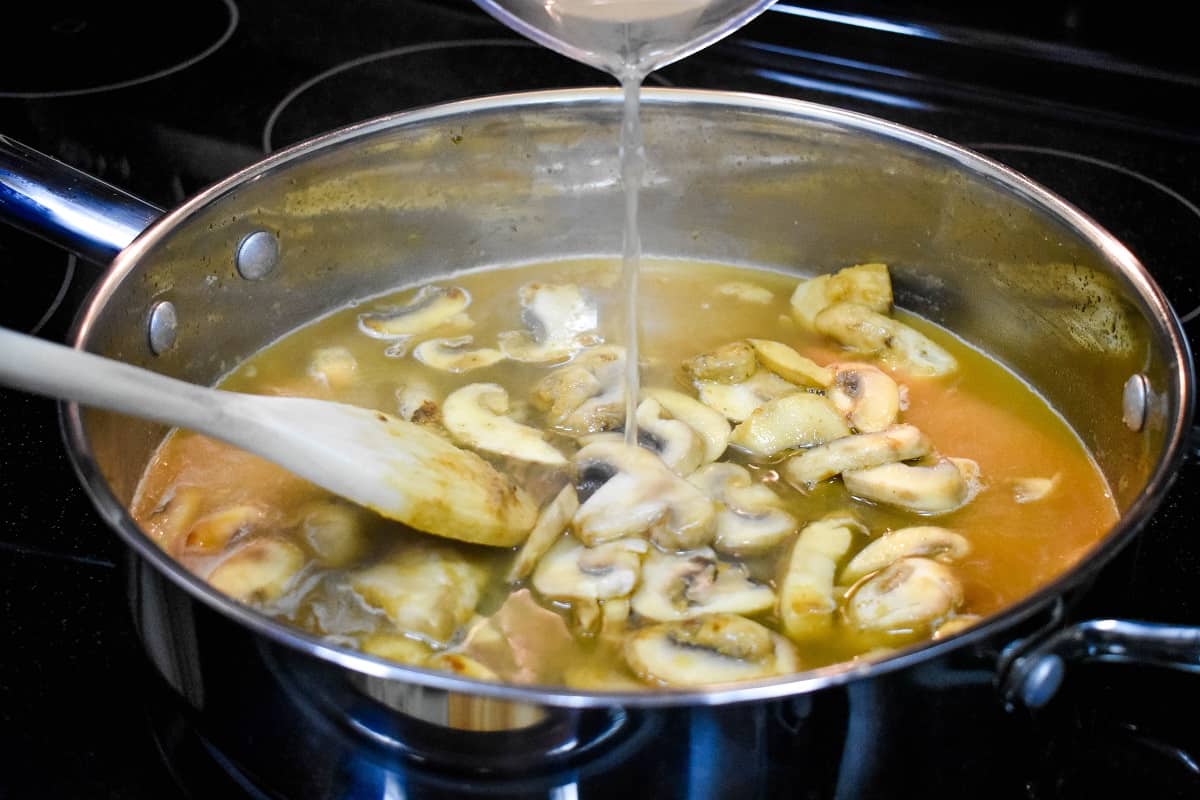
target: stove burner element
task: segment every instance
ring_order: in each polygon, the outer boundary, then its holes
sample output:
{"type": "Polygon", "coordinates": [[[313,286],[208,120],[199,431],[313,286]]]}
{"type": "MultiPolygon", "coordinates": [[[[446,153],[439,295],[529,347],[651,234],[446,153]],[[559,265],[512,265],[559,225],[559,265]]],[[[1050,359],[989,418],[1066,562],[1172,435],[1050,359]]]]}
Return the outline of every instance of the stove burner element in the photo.
{"type": "Polygon", "coordinates": [[[0,262],[9,266],[0,273],[0,326],[33,335],[41,331],[60,308],[74,279],[77,263],[76,256],[65,254],[57,248],[11,229],[0,229],[0,262]]]}
{"type": "Polygon", "coordinates": [[[1099,222],[1135,253],[1161,286],[1184,324],[1200,316],[1200,289],[1189,271],[1180,269],[1176,261],[1179,252],[1200,252],[1200,206],[1166,184],[1131,168],[1092,156],[1046,147],[988,142],[969,145],[974,150],[1002,152],[1005,163],[1062,194],[1099,222]],[[1063,169],[1063,159],[1074,162],[1069,169],[1063,169]]]}
{"type": "Polygon", "coordinates": [[[5,10],[5,45],[0,50],[0,98],[36,99],[82,95],[129,87],[162,78],[196,64],[223,46],[236,30],[240,14],[233,0],[194,0],[190,3],[157,3],[150,0],[125,0],[115,3],[90,3],[77,0],[51,0],[37,3],[19,4],[5,10]]]}
{"type": "Polygon", "coordinates": [[[526,90],[591,86],[612,83],[608,76],[529,42],[513,39],[465,39],[422,43],[371,54],[338,65],[307,80],[289,92],[270,113],[261,138],[264,152],[355,122],[411,108],[479,96],[526,90]]]}

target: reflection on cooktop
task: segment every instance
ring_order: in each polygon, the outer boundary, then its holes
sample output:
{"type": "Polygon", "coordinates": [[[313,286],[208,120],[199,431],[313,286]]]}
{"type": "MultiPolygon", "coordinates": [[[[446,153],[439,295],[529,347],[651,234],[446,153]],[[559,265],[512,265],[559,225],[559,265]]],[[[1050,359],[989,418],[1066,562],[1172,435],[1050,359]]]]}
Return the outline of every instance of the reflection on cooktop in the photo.
{"type": "Polygon", "coordinates": [[[48,98],[87,94],[132,86],[165,77],[203,60],[225,44],[236,29],[239,16],[234,0],[195,0],[165,4],[144,0],[92,3],[75,0],[49,0],[45,2],[14,4],[4,11],[4,47],[0,49],[0,98],[48,98]]]}

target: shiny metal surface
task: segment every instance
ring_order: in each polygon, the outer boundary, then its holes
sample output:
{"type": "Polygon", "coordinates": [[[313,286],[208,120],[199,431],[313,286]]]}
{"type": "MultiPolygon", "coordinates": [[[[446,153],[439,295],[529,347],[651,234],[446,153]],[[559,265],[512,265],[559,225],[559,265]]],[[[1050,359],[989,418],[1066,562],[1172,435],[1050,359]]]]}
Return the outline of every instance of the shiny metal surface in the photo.
{"type": "Polygon", "coordinates": [[[147,323],[149,348],[156,355],[160,355],[170,349],[175,343],[178,326],[178,315],[174,304],[169,301],[160,301],[151,307],[147,323]]]}
{"type": "Polygon", "coordinates": [[[1126,426],[1132,431],[1136,432],[1141,430],[1146,421],[1150,396],[1149,382],[1145,375],[1139,373],[1131,376],[1124,385],[1122,402],[1123,410],[1122,418],[1126,426]]]}
{"type": "Polygon", "coordinates": [[[247,280],[260,280],[272,272],[278,264],[280,255],[278,239],[268,231],[256,231],[247,235],[238,245],[235,256],[235,262],[238,273],[247,280]]]}
{"type": "MultiPolygon", "coordinates": [[[[1123,519],[1082,564],[1025,601],[958,636],[902,651],[875,663],[845,664],[764,682],[706,691],[615,693],[490,684],[390,663],[320,641],[230,601],[178,566],[140,532],[124,510],[162,430],[71,406],[64,410],[67,438],[78,473],[100,511],[136,553],[193,598],[237,624],[297,653],[374,678],[459,694],[565,707],[712,705],[784,697],[872,679],[975,648],[1023,623],[1079,583],[1128,542],[1160,500],[1178,464],[1192,412],[1192,363],[1178,321],[1152,280],[1126,249],[1082,214],[1010,170],[941,140],[887,122],[821,106],[767,97],[690,91],[647,91],[643,115],[650,169],[644,196],[643,240],[648,254],[744,263],[806,275],[871,259],[892,264],[899,302],[998,356],[1042,391],[1077,429],[1110,482],[1123,519]],[[1152,396],[1144,429],[1134,434],[1121,420],[1124,375],[1146,373],[1152,396]]],[[[614,162],[620,98],[614,91],[594,90],[495,97],[432,108],[357,125],[284,151],[207,190],[159,221],[121,254],[78,323],[77,345],[148,366],[152,361],[128,316],[162,298],[209,312],[181,324],[177,344],[152,367],[187,380],[210,382],[283,333],[342,304],[459,268],[616,252],[621,199],[614,162]],[[216,263],[250,232],[278,230],[285,266],[262,280],[229,287],[216,263]]]]}
{"type": "Polygon", "coordinates": [[[6,221],[32,234],[48,240],[98,264],[106,264],[163,212],[125,192],[0,134],[0,213],[6,221]]]}

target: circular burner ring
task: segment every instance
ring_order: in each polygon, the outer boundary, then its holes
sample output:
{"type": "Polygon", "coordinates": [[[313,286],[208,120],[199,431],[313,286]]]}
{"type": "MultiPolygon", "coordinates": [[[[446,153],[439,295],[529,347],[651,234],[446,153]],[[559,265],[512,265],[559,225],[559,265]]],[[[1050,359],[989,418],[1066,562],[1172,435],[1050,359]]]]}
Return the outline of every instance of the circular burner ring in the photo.
{"type": "MultiPolygon", "coordinates": [[[[225,28],[216,40],[199,52],[181,61],[150,73],[127,79],[94,86],[87,86],[71,89],[23,91],[5,90],[0,86],[0,99],[43,99],[71,97],[94,94],[131,87],[157,80],[184,70],[206,59],[226,44],[237,28],[240,20],[240,13],[235,0],[220,0],[229,18],[225,28]]],[[[76,32],[83,28],[62,28],[68,32],[76,32]]],[[[80,25],[78,21],[67,20],[67,24],[80,25]]]]}

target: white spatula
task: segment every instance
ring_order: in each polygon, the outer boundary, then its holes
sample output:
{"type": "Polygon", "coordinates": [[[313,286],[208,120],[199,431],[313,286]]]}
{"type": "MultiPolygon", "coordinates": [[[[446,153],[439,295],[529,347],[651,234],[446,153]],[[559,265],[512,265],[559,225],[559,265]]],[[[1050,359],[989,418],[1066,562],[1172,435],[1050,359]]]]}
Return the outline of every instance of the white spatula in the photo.
{"type": "Polygon", "coordinates": [[[126,364],[0,328],[0,382],[38,394],[61,398],[202,433],[263,457],[332,492],[420,530],[460,540],[498,546],[519,544],[535,522],[536,508],[529,497],[482,458],[413,423],[385,413],[344,404],[311,399],[251,395],[204,388],[126,364]]]}

